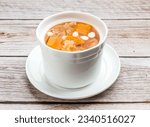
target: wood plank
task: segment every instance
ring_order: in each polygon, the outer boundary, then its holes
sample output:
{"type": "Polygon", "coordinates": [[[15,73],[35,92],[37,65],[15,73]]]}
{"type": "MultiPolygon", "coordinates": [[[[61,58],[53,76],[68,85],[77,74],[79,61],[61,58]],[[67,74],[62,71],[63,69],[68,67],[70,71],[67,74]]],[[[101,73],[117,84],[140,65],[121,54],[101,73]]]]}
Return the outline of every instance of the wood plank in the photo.
{"type": "MultiPolygon", "coordinates": [[[[114,47],[120,56],[150,56],[150,49],[149,51],[150,43],[150,20],[105,20],[106,24],[108,25],[109,31],[107,42],[108,43],[114,47]]],[[[32,49],[34,47],[39,44],[36,42],[35,31],[35,30],[40,20],[1,20],[0,23],[0,56],[27,56],[32,49]]]]}
{"type": "Polygon", "coordinates": [[[101,103],[103,104],[0,104],[0,110],[108,110],[112,109],[117,110],[117,109],[122,110],[144,110],[142,109],[146,110],[150,110],[150,103],[118,103],[120,104],[116,103],[111,103],[105,104],[101,103]]]}
{"type": "Polygon", "coordinates": [[[150,17],[150,7],[149,0],[131,0],[133,1],[125,0],[95,0],[93,3],[93,0],[85,0],[87,1],[75,0],[49,0],[45,1],[41,0],[15,0],[16,1],[8,0],[1,0],[0,3],[0,19],[41,19],[51,14],[58,12],[72,10],[88,12],[92,13],[104,19],[149,19],[150,17]]]}
{"type": "Polygon", "coordinates": [[[25,71],[25,64],[26,58],[20,57],[0,57],[0,102],[89,102],[141,102],[150,102],[150,58],[121,58],[121,71],[120,75],[118,79],[114,85],[104,92],[94,97],[86,99],[80,100],[68,101],[70,100],[62,100],[47,96],[35,89],[29,82],[26,76],[25,71]]]}

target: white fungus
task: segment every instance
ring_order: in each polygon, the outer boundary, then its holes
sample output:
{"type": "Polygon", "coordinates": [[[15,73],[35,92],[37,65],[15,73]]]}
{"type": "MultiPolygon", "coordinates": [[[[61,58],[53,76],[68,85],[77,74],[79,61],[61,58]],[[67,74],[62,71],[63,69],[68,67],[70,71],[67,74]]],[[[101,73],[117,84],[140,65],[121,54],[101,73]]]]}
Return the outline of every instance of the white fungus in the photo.
{"type": "Polygon", "coordinates": [[[63,37],[62,35],[62,39],[65,40],[66,38],[65,34],[63,37]]]}
{"type": "Polygon", "coordinates": [[[69,44],[73,45],[74,43],[74,41],[70,40],[65,40],[64,42],[64,46],[67,46],[69,44]]]}
{"type": "Polygon", "coordinates": [[[47,34],[48,36],[52,36],[53,34],[53,32],[48,32],[47,34]]]}

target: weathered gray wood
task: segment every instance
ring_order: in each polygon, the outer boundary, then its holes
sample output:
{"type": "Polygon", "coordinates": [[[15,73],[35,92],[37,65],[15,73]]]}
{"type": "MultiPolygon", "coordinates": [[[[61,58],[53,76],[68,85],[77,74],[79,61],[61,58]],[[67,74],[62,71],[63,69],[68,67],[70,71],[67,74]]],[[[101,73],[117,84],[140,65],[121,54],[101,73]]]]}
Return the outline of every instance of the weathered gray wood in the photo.
{"type": "Polygon", "coordinates": [[[125,0],[93,0],[84,0],[86,1],[80,0],[45,0],[47,1],[39,0],[14,0],[16,1],[10,0],[1,0],[0,3],[0,19],[41,19],[51,14],[58,12],[69,10],[83,11],[92,13],[104,19],[149,19],[150,17],[150,7],[149,0],[131,0],[133,1],[125,0]]]}
{"type": "Polygon", "coordinates": [[[150,4],[149,0],[131,0],[133,1],[125,0],[84,0],[49,0],[45,1],[41,0],[4,0],[0,0],[0,70],[0,109],[74,109],[72,110],[82,109],[150,109],[150,58],[143,58],[146,57],[150,57],[150,4]],[[35,36],[35,30],[40,20],[47,16],[65,10],[77,10],[91,13],[96,15],[105,20],[106,24],[108,25],[109,31],[107,42],[114,47],[120,56],[133,57],[144,57],[142,58],[121,58],[121,62],[122,66],[120,76],[114,85],[106,91],[94,97],[81,100],[77,100],[71,101],[58,99],[47,96],[34,88],[29,82],[25,73],[25,65],[26,57],[20,57],[21,56],[27,56],[34,46],[38,45],[35,36]],[[84,102],[92,104],[80,104],[84,102]],[[72,104],[65,104],[65,102],[69,102],[72,104]],[[14,56],[12,57],[4,57],[6,56],[14,56]],[[58,102],[60,104],[53,104],[58,102]],[[13,57],[18,55],[19,57],[13,57]],[[95,102],[97,103],[90,103],[95,102]]]}
{"type": "Polygon", "coordinates": [[[130,109],[135,110],[139,109],[142,110],[150,110],[150,103],[111,103],[105,104],[107,103],[103,104],[104,103],[100,104],[96,104],[92,103],[94,104],[0,104],[0,110],[104,110],[117,109],[122,110],[120,109],[124,110],[125,109],[132,110],[130,109]]]}
{"type": "MultiPolygon", "coordinates": [[[[150,56],[150,52],[149,48],[150,46],[150,20],[105,20],[106,24],[108,25],[109,31],[107,42],[114,47],[120,56],[150,56]]],[[[27,56],[32,49],[34,47],[39,44],[36,41],[35,30],[40,20],[0,20],[0,56],[27,56]]]]}
{"type": "MultiPolygon", "coordinates": [[[[122,66],[120,75],[118,79],[114,85],[110,88],[101,94],[98,95],[94,97],[82,100],[76,100],[71,102],[150,102],[150,58],[121,58],[121,62],[122,66]]],[[[26,76],[25,71],[25,64],[26,58],[18,57],[0,57],[0,102],[68,102],[68,100],[61,100],[47,96],[35,89],[29,82],[26,76]]]]}

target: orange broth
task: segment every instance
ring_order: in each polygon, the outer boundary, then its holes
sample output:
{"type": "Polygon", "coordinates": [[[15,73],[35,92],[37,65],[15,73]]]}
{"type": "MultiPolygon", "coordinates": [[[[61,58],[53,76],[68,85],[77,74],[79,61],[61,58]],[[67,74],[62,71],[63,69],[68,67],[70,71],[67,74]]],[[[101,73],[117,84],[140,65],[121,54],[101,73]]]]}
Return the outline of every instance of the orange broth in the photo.
{"type": "Polygon", "coordinates": [[[45,41],[46,45],[52,48],[59,50],[68,51],[72,52],[85,50],[90,48],[98,44],[100,40],[100,37],[96,29],[91,25],[86,23],[80,22],[70,21],[72,22],[66,22],[59,24],[56,25],[49,29],[46,33],[45,37],[45,41]]]}

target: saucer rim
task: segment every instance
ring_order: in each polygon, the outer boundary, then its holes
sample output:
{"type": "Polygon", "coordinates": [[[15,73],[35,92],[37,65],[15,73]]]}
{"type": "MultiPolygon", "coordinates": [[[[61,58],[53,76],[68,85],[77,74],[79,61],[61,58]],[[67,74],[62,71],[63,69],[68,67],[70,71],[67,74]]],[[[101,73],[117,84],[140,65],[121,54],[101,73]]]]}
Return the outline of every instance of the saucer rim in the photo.
{"type": "MultiPolygon", "coordinates": [[[[107,85],[103,85],[107,87],[104,87],[97,92],[93,93],[94,94],[85,95],[77,97],[72,97],[74,98],[67,96],[69,97],[60,97],[59,95],[57,96],[56,94],[52,94],[38,87],[39,86],[35,84],[38,84],[38,81],[37,83],[30,72],[30,70],[28,68],[30,62],[31,56],[31,55],[35,50],[36,48],[40,48],[40,46],[39,45],[32,49],[32,50],[28,56],[26,60],[26,63],[25,68],[27,77],[32,85],[33,86],[39,91],[51,97],[58,98],[56,99],[70,100],[74,100],[83,99],[98,95],[99,94],[103,92],[113,85],[114,83],[117,79],[120,73],[120,69],[121,65],[120,59],[117,53],[109,44],[105,44],[104,48],[105,46],[108,47],[112,51],[117,59],[118,65],[116,66],[118,66],[116,70],[114,71],[116,72],[115,76],[113,76],[107,85]]],[[[77,89],[84,89],[84,87],[80,88],[71,88],[73,89],[68,88],[62,88],[64,89],[70,90],[77,89]]],[[[61,88],[63,87],[56,86],[55,88],[58,89],[57,87],[61,88]]],[[[53,85],[50,86],[54,87],[53,85]]],[[[93,84],[92,82],[91,86],[93,84]]],[[[51,84],[46,84],[49,85],[51,84]]],[[[44,82],[46,82],[45,80],[44,82]]]]}

